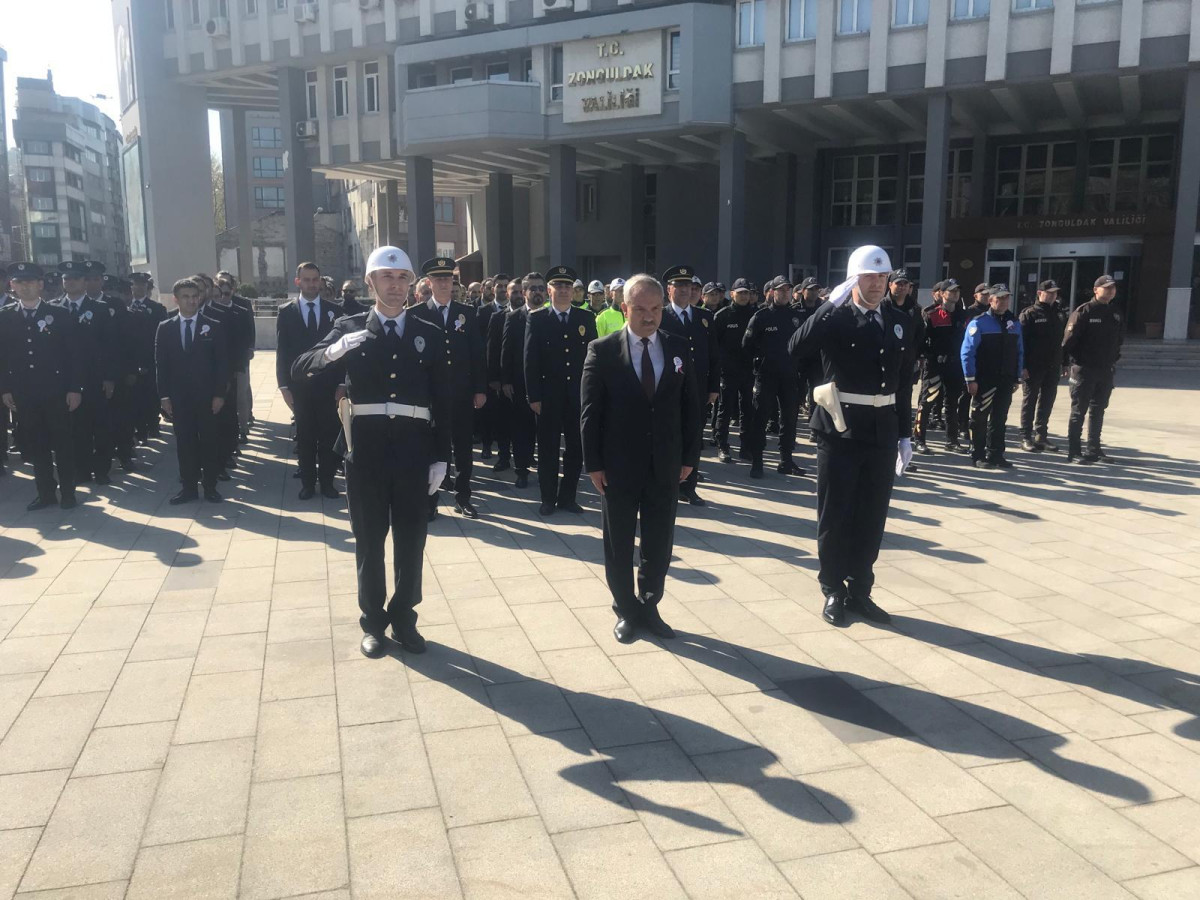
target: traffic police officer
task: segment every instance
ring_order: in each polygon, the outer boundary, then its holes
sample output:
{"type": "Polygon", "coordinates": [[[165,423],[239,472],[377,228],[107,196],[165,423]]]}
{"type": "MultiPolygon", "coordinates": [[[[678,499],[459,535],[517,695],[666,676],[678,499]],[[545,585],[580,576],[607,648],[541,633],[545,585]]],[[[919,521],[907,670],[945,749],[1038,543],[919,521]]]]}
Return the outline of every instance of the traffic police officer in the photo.
{"type": "Polygon", "coordinates": [[[1023,385],[1021,416],[1022,449],[1028,452],[1055,451],[1059,448],[1047,439],[1048,422],[1056,397],[1059,381],[1063,374],[1062,357],[1062,344],[1067,316],[1057,301],[1059,293],[1058,286],[1053,281],[1044,281],[1037,293],[1037,302],[1024,309],[1019,316],[1023,337],[1025,367],[1029,374],[1023,385]]]}
{"type": "Polygon", "coordinates": [[[752,317],[744,334],[743,347],[745,354],[754,361],[755,378],[753,394],[754,405],[751,477],[762,478],[766,438],[766,423],[778,407],[780,414],[779,446],[780,460],[776,470],[783,475],[804,475],[804,471],[793,459],[797,423],[798,389],[797,367],[788,349],[792,334],[801,326],[800,316],[790,305],[792,285],[785,276],[777,276],[771,283],[771,305],[758,310],[752,317]]]}
{"type": "Polygon", "coordinates": [[[1024,344],[1021,333],[1021,322],[1009,311],[1010,293],[1006,285],[996,284],[989,290],[989,311],[975,318],[968,324],[961,350],[961,363],[968,394],[972,397],[971,416],[972,458],[974,467],[989,469],[1011,469],[1013,465],[1004,455],[1005,426],[1013,392],[1017,382],[1028,374],[1024,369],[1024,344]]]}
{"type": "MultiPolygon", "coordinates": [[[[422,275],[429,280],[433,295],[425,304],[412,308],[413,316],[433,325],[442,332],[441,347],[451,385],[451,428],[455,473],[455,511],[467,518],[478,519],[478,514],[471,502],[470,480],[473,468],[474,411],[483,407],[486,400],[486,377],[483,336],[478,327],[475,308],[452,299],[454,260],[448,257],[436,257],[422,263],[422,275]]],[[[428,511],[430,520],[437,516],[437,496],[430,495],[428,511]]]]}
{"type": "Polygon", "coordinates": [[[37,496],[26,508],[33,511],[56,503],[56,489],[60,491],[58,502],[63,510],[76,506],[74,464],[70,421],[81,405],[87,357],[80,346],[80,329],[71,315],[41,299],[43,269],[32,262],[13,263],[6,271],[20,302],[6,305],[0,312],[0,400],[8,411],[20,415],[21,453],[33,464],[37,496]]]}
{"type": "Polygon", "coordinates": [[[1063,349],[1070,366],[1071,411],[1068,424],[1068,462],[1088,463],[1110,460],[1101,447],[1101,434],[1104,416],[1114,384],[1114,375],[1123,339],[1123,323],[1121,315],[1112,302],[1116,294],[1117,283],[1111,275],[1103,275],[1094,282],[1093,299],[1077,307],[1069,318],[1064,337],[1063,349]],[[1086,453],[1082,445],[1082,433],[1085,415],[1089,421],[1086,453]]]}
{"type": "MultiPolygon", "coordinates": [[[[525,488],[528,483],[529,468],[533,465],[534,447],[537,431],[537,419],[527,400],[527,388],[524,362],[526,329],[529,315],[545,303],[546,282],[540,273],[532,272],[524,276],[520,283],[520,292],[524,297],[524,303],[511,309],[505,316],[501,338],[501,353],[500,372],[502,393],[512,402],[512,454],[516,488],[525,488]]],[[[510,307],[515,299],[513,287],[510,283],[510,307]]]]}
{"type": "MultiPolygon", "coordinates": [[[[691,369],[702,396],[707,396],[706,404],[712,404],[718,399],[720,388],[720,365],[718,357],[716,331],[713,327],[712,314],[701,306],[693,306],[693,292],[699,294],[699,286],[694,283],[694,268],[688,265],[678,265],[666,270],[662,280],[667,287],[668,302],[664,309],[661,330],[682,337],[689,347],[691,369]]],[[[697,494],[696,486],[699,481],[698,465],[680,485],[680,497],[695,506],[703,506],[706,502],[697,494]]],[[[704,419],[708,420],[707,405],[704,419]]]]}
{"type": "Polygon", "coordinates": [[[848,259],[848,279],[832,291],[830,298],[792,336],[790,350],[797,359],[820,356],[824,378],[810,423],[818,441],[817,491],[819,583],[825,598],[823,617],[834,626],[844,625],[847,608],[877,622],[890,622],[890,616],[872,601],[873,569],[883,536],[894,477],[912,461],[910,443],[912,375],[916,352],[912,319],[882,303],[891,266],[886,251],[870,245],[856,249],[848,259]]]}
{"type": "Polygon", "coordinates": [[[551,293],[551,304],[528,315],[524,346],[524,375],[529,406],[537,417],[538,474],[541,497],[540,515],[552,515],[556,508],[577,513],[584,511],[575,498],[583,463],[580,424],[581,402],[580,379],[588,345],[597,338],[594,314],[571,304],[573,284],[578,277],[572,268],[560,265],[551,268],[545,277],[551,293]],[[559,443],[566,444],[562,457],[562,478],[559,482],[559,443]]]}
{"type": "Polygon", "coordinates": [[[729,442],[730,420],[737,418],[740,428],[740,459],[747,460],[753,459],[754,433],[753,407],[754,399],[754,379],[753,362],[743,347],[743,339],[747,327],[757,311],[751,302],[752,296],[745,279],[738,278],[732,284],[732,302],[715,313],[713,326],[716,332],[722,388],[718,413],[716,434],[720,461],[727,463],[733,462],[729,442]]]}

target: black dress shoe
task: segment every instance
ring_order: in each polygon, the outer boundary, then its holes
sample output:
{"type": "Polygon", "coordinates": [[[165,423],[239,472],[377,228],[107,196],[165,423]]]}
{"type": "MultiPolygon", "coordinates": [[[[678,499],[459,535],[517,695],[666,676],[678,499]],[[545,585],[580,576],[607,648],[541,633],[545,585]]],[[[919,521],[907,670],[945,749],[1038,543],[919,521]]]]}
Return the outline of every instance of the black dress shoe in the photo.
{"type": "Polygon", "coordinates": [[[693,506],[706,506],[706,501],[702,498],[700,498],[696,492],[693,490],[685,493],[681,492],[680,496],[693,506]]]}
{"type": "Polygon", "coordinates": [[[74,492],[64,493],[63,494],[59,504],[61,509],[66,510],[74,509],[77,505],[77,500],[74,492]]]}
{"type": "Polygon", "coordinates": [[[722,447],[720,451],[719,456],[719,461],[723,463],[732,463],[733,459],[729,448],[722,447]]]}
{"type": "Polygon", "coordinates": [[[550,516],[555,512],[556,508],[554,503],[542,502],[539,508],[539,514],[544,517],[550,516]]]}
{"type": "Polygon", "coordinates": [[[363,655],[372,659],[376,659],[385,655],[386,651],[384,643],[380,637],[373,634],[364,634],[360,645],[360,649],[363,655]]]}
{"type": "Polygon", "coordinates": [[[215,488],[206,488],[203,495],[206,502],[215,503],[223,502],[223,498],[215,488]]]}
{"type": "Polygon", "coordinates": [[[1014,463],[1003,457],[999,457],[993,460],[994,466],[1001,469],[1009,469],[1014,468],[1014,463]]]}
{"type": "Polygon", "coordinates": [[[501,456],[493,466],[492,471],[497,473],[505,471],[511,467],[511,463],[508,457],[501,456]]]}
{"type": "Polygon", "coordinates": [[[192,489],[184,489],[180,491],[168,501],[170,505],[179,505],[195,501],[199,499],[199,494],[194,488],[192,489]]]}
{"type": "Polygon", "coordinates": [[[304,500],[311,500],[315,495],[315,488],[312,486],[307,486],[302,487],[298,495],[299,499],[304,500]]]}
{"type": "Polygon", "coordinates": [[[840,627],[845,624],[845,597],[838,593],[827,595],[823,611],[822,616],[826,621],[835,626],[840,627]]]}
{"type": "Polygon", "coordinates": [[[470,501],[463,501],[455,504],[454,508],[455,512],[466,518],[473,519],[479,518],[479,514],[470,501]]]}
{"type": "Polygon", "coordinates": [[[613,633],[618,642],[625,644],[632,643],[636,636],[636,626],[631,620],[623,618],[619,618],[613,628],[613,633]]]}
{"type": "Polygon", "coordinates": [[[804,469],[791,460],[787,460],[782,462],[778,465],[777,470],[780,474],[789,475],[804,476],[806,473],[804,469]]]}
{"type": "Polygon", "coordinates": [[[133,472],[138,470],[138,463],[132,458],[127,458],[129,459],[122,460],[120,464],[123,471],[128,472],[133,472]]]}
{"type": "Polygon", "coordinates": [[[674,631],[661,617],[656,607],[649,607],[646,612],[643,618],[643,624],[654,635],[662,639],[671,639],[676,636],[674,631]]]}
{"type": "Polygon", "coordinates": [[[850,598],[847,603],[848,607],[866,619],[881,624],[890,624],[892,620],[889,614],[869,598],[862,599],[850,598]]]}
{"type": "Polygon", "coordinates": [[[392,626],[392,637],[405,651],[415,654],[425,653],[426,648],[426,642],[414,623],[400,626],[392,626]]]}
{"type": "Polygon", "coordinates": [[[1026,438],[1021,442],[1021,449],[1026,452],[1036,453],[1041,452],[1044,448],[1043,446],[1036,443],[1030,439],[1026,438]]]}
{"type": "Polygon", "coordinates": [[[299,471],[297,471],[293,473],[292,478],[295,479],[300,479],[301,475],[299,471]]]}
{"type": "Polygon", "coordinates": [[[528,485],[528,471],[524,470],[518,470],[516,474],[514,485],[518,488],[526,488],[528,485]]]}
{"type": "Polygon", "coordinates": [[[585,512],[585,508],[576,501],[558,501],[557,508],[564,511],[577,514],[581,514],[585,512]]]}
{"type": "Polygon", "coordinates": [[[55,500],[53,498],[47,499],[48,498],[37,497],[26,506],[27,511],[35,511],[49,507],[55,504],[55,500]]]}
{"type": "Polygon", "coordinates": [[[341,495],[339,491],[331,484],[326,484],[321,486],[320,491],[323,497],[330,499],[339,499],[341,495]]]}

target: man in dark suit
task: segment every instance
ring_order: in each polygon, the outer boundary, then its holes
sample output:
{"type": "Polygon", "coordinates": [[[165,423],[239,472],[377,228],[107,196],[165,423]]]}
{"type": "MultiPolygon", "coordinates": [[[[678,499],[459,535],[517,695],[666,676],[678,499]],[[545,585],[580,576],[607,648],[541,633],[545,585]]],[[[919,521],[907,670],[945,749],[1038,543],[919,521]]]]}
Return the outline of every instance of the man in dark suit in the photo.
{"type": "Polygon", "coordinates": [[[501,343],[501,391],[512,404],[511,428],[513,464],[515,472],[515,487],[524,489],[528,483],[529,468],[533,465],[533,451],[537,427],[536,417],[527,400],[527,389],[524,365],[524,351],[527,320],[530,313],[542,307],[546,298],[546,283],[541,273],[530,272],[521,281],[525,303],[505,314],[501,343]]]}
{"type": "MultiPolygon", "coordinates": [[[[717,399],[720,389],[720,370],[718,348],[712,313],[700,305],[693,305],[694,267],[685,265],[668,268],[663,277],[670,302],[664,308],[661,329],[683,339],[689,351],[687,359],[699,387],[706,394],[705,409],[717,399]]],[[[696,486],[699,479],[699,468],[695,466],[681,487],[678,495],[694,506],[705,506],[705,501],[697,495],[696,486]]]]}
{"type": "Polygon", "coordinates": [[[178,311],[158,325],[155,346],[158,392],[164,413],[173,422],[182,488],[169,502],[174,506],[198,499],[197,482],[202,481],[204,497],[208,502],[220,502],[222,498],[216,489],[220,451],[218,417],[226,401],[230,372],[227,342],[216,319],[200,313],[201,286],[191,279],[181,279],[174,284],[173,291],[178,311]]]}
{"type": "Polygon", "coordinates": [[[894,478],[911,462],[912,382],[917,349],[915,326],[911,316],[883,303],[891,265],[886,251],[870,244],[855,250],[848,259],[848,277],[790,339],[789,350],[799,363],[818,357],[823,365],[823,384],[813,392],[816,406],[809,422],[817,440],[818,582],[825,597],[823,616],[832,625],[843,626],[847,608],[879,624],[889,622],[891,617],[872,600],[873,568],[882,541],[894,478]]]}
{"type": "Polygon", "coordinates": [[[686,342],[658,329],[663,315],[661,285],[649,275],[637,275],[626,282],[622,305],[627,327],[591,343],[583,371],[581,430],[586,471],[601,496],[606,577],[618,619],[613,632],[619,642],[632,642],[639,624],[663,639],[675,636],[658,612],[671,555],[680,484],[694,469],[700,457],[703,420],[701,397],[688,358],[686,342]],[[640,564],[636,594],[633,576],[634,535],[641,519],[640,564]]]}
{"type": "Polygon", "coordinates": [[[300,289],[300,297],[280,308],[277,320],[277,348],[276,355],[277,383],[285,401],[295,416],[298,462],[301,483],[300,500],[312,499],[319,479],[322,496],[335,500],[340,495],[333,482],[339,465],[334,447],[340,427],[334,396],[339,383],[335,371],[306,373],[304,379],[296,379],[292,365],[300,355],[324,339],[342,315],[341,307],[320,297],[321,275],[315,263],[305,262],[297,267],[296,282],[300,289]]]}
{"type": "Polygon", "coordinates": [[[409,653],[423,653],[426,644],[416,627],[416,607],[421,601],[422,558],[428,527],[425,498],[435,492],[444,477],[451,449],[451,386],[441,330],[409,314],[404,305],[414,275],[407,253],[388,245],[374,250],[366,265],[366,281],[376,301],[371,312],[340,319],[322,341],[298,357],[293,366],[294,381],[329,373],[346,384],[348,433],[344,432],[349,510],[355,542],[363,654],[372,659],[385,655],[384,634],[390,625],[393,638],[409,653]],[[394,592],[388,602],[385,567],[385,543],[390,530],[393,539],[394,592]]]}
{"type": "Polygon", "coordinates": [[[580,377],[588,346],[596,338],[595,317],[590,311],[571,305],[577,274],[568,266],[554,266],[546,273],[552,304],[529,314],[524,343],[524,371],[529,407],[537,417],[538,474],[541,498],[540,515],[549,516],[557,509],[578,513],[583,511],[576,498],[583,460],[580,439],[580,377]],[[560,483],[560,447],[566,442],[561,460],[562,478],[560,483]]]}
{"type": "MultiPolygon", "coordinates": [[[[474,411],[482,408],[486,399],[486,378],[483,337],[478,325],[474,308],[452,299],[454,260],[448,257],[436,257],[422,263],[422,276],[428,279],[433,293],[426,303],[412,307],[412,316],[433,325],[442,333],[441,348],[447,367],[447,376],[450,380],[452,403],[450,416],[455,472],[455,511],[466,518],[476,519],[479,515],[471,502],[470,481],[473,469],[474,411]]],[[[430,521],[436,518],[438,501],[436,492],[428,499],[428,513],[430,521]]]]}

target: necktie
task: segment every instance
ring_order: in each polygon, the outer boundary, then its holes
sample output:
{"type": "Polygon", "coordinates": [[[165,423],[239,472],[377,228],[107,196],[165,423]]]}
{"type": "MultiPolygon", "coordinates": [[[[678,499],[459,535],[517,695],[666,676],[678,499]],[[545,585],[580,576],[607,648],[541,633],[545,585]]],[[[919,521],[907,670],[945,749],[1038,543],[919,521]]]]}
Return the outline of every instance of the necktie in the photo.
{"type": "Polygon", "coordinates": [[[683,321],[686,326],[690,327],[690,309],[685,308],[682,315],[683,321]]]}
{"type": "Polygon", "coordinates": [[[641,380],[644,391],[648,400],[653,400],[655,389],[655,378],[653,365],[649,349],[649,339],[645,337],[641,339],[642,348],[641,361],[641,380]]]}
{"type": "Polygon", "coordinates": [[[444,328],[448,326],[448,317],[449,309],[448,304],[442,308],[443,320],[443,324],[444,328]]]}
{"type": "Polygon", "coordinates": [[[80,307],[80,301],[72,301],[71,306],[73,315],[78,316],[80,307]]]}
{"type": "Polygon", "coordinates": [[[307,301],[307,327],[310,332],[315,333],[317,330],[317,320],[315,310],[315,302],[311,301],[307,301]]]}
{"type": "Polygon", "coordinates": [[[396,322],[390,319],[385,322],[385,329],[388,337],[394,339],[397,337],[396,330],[396,322]]]}
{"type": "Polygon", "coordinates": [[[185,351],[190,351],[193,341],[193,330],[192,332],[193,323],[191,319],[187,319],[185,322],[185,330],[183,346],[185,351]]]}
{"type": "Polygon", "coordinates": [[[563,312],[559,314],[561,324],[565,327],[568,322],[568,313],[563,312]]]}
{"type": "Polygon", "coordinates": [[[873,323],[882,331],[883,326],[881,317],[878,311],[874,310],[869,313],[869,317],[873,323]]]}
{"type": "Polygon", "coordinates": [[[25,311],[27,322],[32,322],[37,309],[26,309],[25,311]]]}

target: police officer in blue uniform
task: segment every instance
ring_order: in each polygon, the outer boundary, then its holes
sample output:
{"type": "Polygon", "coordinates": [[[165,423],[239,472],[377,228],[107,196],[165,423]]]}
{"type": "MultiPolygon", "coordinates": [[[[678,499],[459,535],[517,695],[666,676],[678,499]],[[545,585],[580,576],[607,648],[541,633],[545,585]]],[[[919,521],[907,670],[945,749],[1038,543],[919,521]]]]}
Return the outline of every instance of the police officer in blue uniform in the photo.
{"type": "Polygon", "coordinates": [[[1006,285],[997,283],[989,289],[989,311],[974,318],[967,326],[961,350],[961,363],[966,383],[966,389],[972,398],[971,416],[972,459],[974,467],[988,469],[1010,469],[1014,464],[1005,457],[1005,427],[1013,393],[1017,382],[1026,378],[1021,322],[1009,311],[1010,293],[1006,285]]]}

